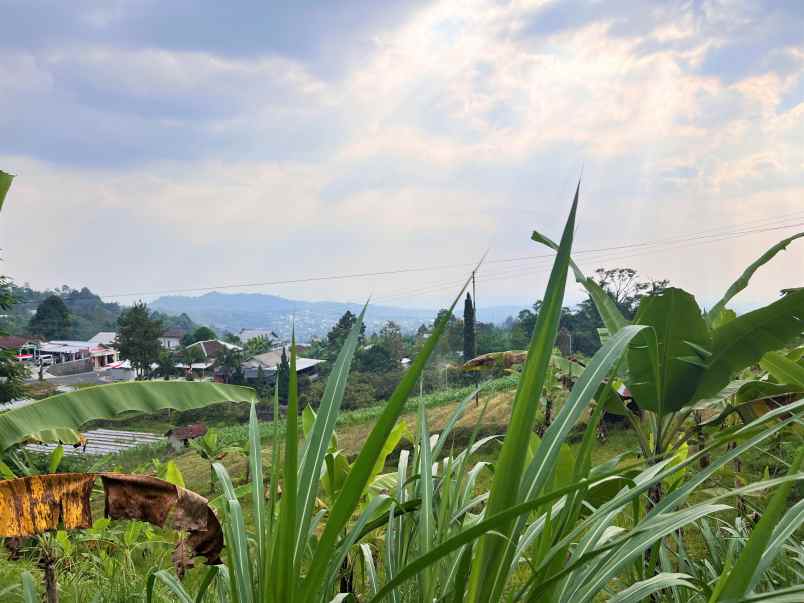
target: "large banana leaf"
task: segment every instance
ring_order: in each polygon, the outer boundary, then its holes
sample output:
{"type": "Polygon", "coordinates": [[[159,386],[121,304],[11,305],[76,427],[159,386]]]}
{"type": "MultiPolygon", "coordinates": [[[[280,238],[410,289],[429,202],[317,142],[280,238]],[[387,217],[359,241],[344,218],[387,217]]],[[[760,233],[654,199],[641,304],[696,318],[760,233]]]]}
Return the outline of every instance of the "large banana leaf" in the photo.
{"type": "MultiPolygon", "coordinates": [[[[609,334],[612,335],[629,323],[622,314],[612,298],[591,277],[587,277],[570,257],[570,265],[573,271],[576,282],[584,287],[589,294],[609,334]]],[[[534,230],[531,239],[557,251],[560,247],[548,237],[534,230]]]]}
{"type": "Polygon", "coordinates": [[[88,422],[97,419],[112,419],[129,412],[152,413],[168,408],[180,411],[194,409],[225,401],[250,402],[255,400],[255,391],[247,387],[206,382],[168,381],[136,381],[98,386],[52,396],[22,407],[18,407],[0,415],[0,450],[5,450],[28,439],[51,430],[76,430],[88,422]]]}
{"type": "Polygon", "coordinates": [[[780,349],[804,332],[804,288],[787,294],[781,299],[767,306],[742,315],[713,332],[712,354],[700,379],[692,401],[713,396],[727,384],[734,373],[759,361],[767,352],[780,349]]]}
{"type": "Polygon", "coordinates": [[[776,352],[767,352],[760,362],[760,366],[770,374],[777,382],[789,384],[795,387],[804,388],[804,366],[790,359],[782,353],[776,352]]]}
{"type": "Polygon", "coordinates": [[[729,288],[724,295],[722,299],[718,301],[706,315],[707,322],[712,326],[715,326],[714,322],[718,320],[722,312],[726,310],[726,304],[736,295],[741,291],[746,288],[753,274],[762,266],[768,262],[778,253],[786,248],[790,243],[796,239],[804,236],[804,231],[793,235],[781,241],[773,246],[769,249],[746,269],[743,273],[729,288]]]}
{"type": "Polygon", "coordinates": [[[629,375],[628,386],[636,402],[641,408],[653,411],[660,415],[677,411],[689,402],[696,388],[698,379],[704,370],[703,363],[696,354],[696,348],[707,349],[711,346],[710,335],[698,305],[692,295],[678,288],[669,288],[665,291],[643,298],[634,323],[652,327],[658,344],[658,355],[654,356],[643,332],[637,337],[628,354],[629,375]]]}
{"type": "Polygon", "coordinates": [[[10,187],[14,176],[0,170],[0,209],[1,211],[7,193],[10,187]]]}

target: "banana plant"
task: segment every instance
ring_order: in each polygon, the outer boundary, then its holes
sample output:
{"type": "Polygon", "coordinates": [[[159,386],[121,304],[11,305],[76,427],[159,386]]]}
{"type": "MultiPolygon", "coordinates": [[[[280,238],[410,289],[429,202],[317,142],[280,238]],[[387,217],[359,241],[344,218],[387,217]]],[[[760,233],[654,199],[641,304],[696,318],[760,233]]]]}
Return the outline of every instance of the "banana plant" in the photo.
{"type": "MultiPolygon", "coordinates": [[[[629,348],[622,377],[638,407],[647,412],[642,422],[622,405],[611,406],[610,410],[626,415],[638,433],[645,456],[658,458],[681,445],[687,432],[686,421],[697,408],[722,401],[735,393],[731,380],[740,371],[759,362],[767,353],[779,350],[800,336],[804,328],[804,290],[791,290],[780,299],[766,306],[739,316],[726,307],[730,300],[746,287],[755,272],[804,233],[798,233],[777,243],[747,268],[709,312],[704,312],[690,293],[673,287],[643,299],[632,324],[652,327],[640,335],[629,348]]],[[[610,336],[628,324],[611,299],[593,279],[586,277],[573,262],[576,281],[586,288],[610,336]]],[[[556,249],[555,243],[541,233],[534,232],[532,240],[556,249]]]]}

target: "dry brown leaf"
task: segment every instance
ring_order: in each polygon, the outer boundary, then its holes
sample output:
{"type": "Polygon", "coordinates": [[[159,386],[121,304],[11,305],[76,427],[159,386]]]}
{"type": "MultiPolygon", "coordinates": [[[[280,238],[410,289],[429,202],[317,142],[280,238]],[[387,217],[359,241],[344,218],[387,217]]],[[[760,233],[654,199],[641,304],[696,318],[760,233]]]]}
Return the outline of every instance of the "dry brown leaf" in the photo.
{"type": "Polygon", "coordinates": [[[175,556],[187,568],[188,547],[197,555],[205,555],[207,564],[219,564],[224,541],[220,523],[204,497],[154,477],[116,473],[85,474],[75,473],[63,474],[43,475],[0,481],[0,536],[8,538],[30,536],[61,528],[70,529],[87,528],[91,526],[90,494],[96,477],[101,477],[106,496],[105,515],[112,519],[142,520],[163,528],[172,513],[172,527],[187,533],[187,538],[181,540],[175,556]]]}
{"type": "Polygon", "coordinates": [[[89,499],[95,478],[94,474],[65,473],[33,476],[8,480],[0,481],[0,537],[15,537],[30,536],[57,529],[62,522],[66,529],[87,528],[91,526],[91,517],[89,499]]]}

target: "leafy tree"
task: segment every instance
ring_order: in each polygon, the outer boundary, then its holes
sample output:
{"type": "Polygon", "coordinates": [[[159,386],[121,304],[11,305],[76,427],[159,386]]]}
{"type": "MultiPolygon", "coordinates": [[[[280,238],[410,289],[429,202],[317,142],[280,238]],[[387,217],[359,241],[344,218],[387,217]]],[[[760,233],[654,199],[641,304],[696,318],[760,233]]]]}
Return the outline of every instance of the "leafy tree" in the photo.
{"type": "Polygon", "coordinates": [[[246,356],[250,357],[271,351],[274,345],[274,341],[267,337],[263,336],[260,336],[249,339],[244,346],[246,356]]]}
{"type": "Polygon", "coordinates": [[[398,362],[405,356],[405,343],[399,325],[392,321],[388,321],[383,327],[379,334],[379,345],[386,349],[393,361],[398,362]]]}
{"type": "Polygon", "coordinates": [[[161,320],[152,317],[145,303],[137,302],[130,308],[124,311],[118,319],[117,337],[116,346],[119,350],[122,357],[129,360],[139,376],[145,375],[150,369],[151,364],[158,361],[161,349],[160,338],[163,331],[163,326],[161,320]]]}
{"type": "Polygon", "coordinates": [[[165,349],[160,349],[157,361],[157,371],[160,377],[168,380],[175,375],[176,371],[175,363],[176,361],[174,353],[172,351],[165,349]]]}
{"type": "Polygon", "coordinates": [[[380,344],[374,344],[365,349],[361,350],[356,356],[355,365],[356,370],[363,372],[379,374],[394,370],[399,366],[398,360],[395,360],[388,348],[380,344]]]}
{"type": "Polygon", "coordinates": [[[182,338],[181,343],[183,346],[187,347],[199,341],[215,340],[217,336],[213,330],[206,326],[200,326],[192,332],[187,334],[182,338]]]}
{"type": "Polygon", "coordinates": [[[471,295],[467,292],[464,305],[463,336],[463,357],[464,361],[468,361],[476,356],[477,348],[476,343],[475,320],[475,311],[472,300],[471,295]]]}
{"type": "Polygon", "coordinates": [[[277,368],[278,390],[279,399],[287,403],[289,388],[290,366],[286,352],[286,348],[283,347],[280,363],[277,368]]]}
{"type": "Polygon", "coordinates": [[[240,346],[243,344],[239,336],[229,331],[226,331],[223,336],[223,341],[232,344],[240,346]]]}
{"type": "Polygon", "coordinates": [[[642,281],[638,280],[638,273],[635,269],[618,267],[611,269],[598,268],[595,272],[595,279],[600,287],[609,294],[626,318],[632,319],[636,313],[641,299],[647,295],[654,295],[662,292],[670,285],[667,279],[660,280],[642,281]]]}
{"type": "Polygon", "coordinates": [[[240,374],[240,381],[242,381],[242,376],[241,365],[243,360],[241,351],[236,349],[229,349],[227,348],[223,350],[219,359],[221,369],[226,383],[234,383],[240,374]]]}
{"type": "Polygon", "coordinates": [[[32,334],[41,336],[48,340],[59,339],[68,339],[71,335],[71,319],[69,311],[62,298],[56,295],[51,295],[42,302],[38,307],[34,316],[31,318],[28,329],[32,334]]]}
{"type": "MultiPolygon", "coordinates": [[[[26,392],[25,381],[27,370],[15,357],[15,350],[5,350],[0,350],[0,403],[5,403],[24,396],[26,392]]],[[[10,288],[10,282],[6,277],[0,276],[0,309],[5,313],[13,306],[15,300],[10,288]]],[[[0,336],[7,334],[0,330],[0,336]]]]}
{"type": "Polygon", "coordinates": [[[270,396],[270,389],[266,374],[261,365],[257,369],[256,380],[254,386],[257,393],[260,398],[264,398],[270,396]]]}
{"type": "MultiPolygon", "coordinates": [[[[340,350],[357,318],[351,311],[347,310],[327,334],[326,343],[326,354],[329,359],[334,359],[340,350]]],[[[365,327],[365,323],[361,327],[361,334],[358,344],[362,345],[364,341],[365,327]]]]}

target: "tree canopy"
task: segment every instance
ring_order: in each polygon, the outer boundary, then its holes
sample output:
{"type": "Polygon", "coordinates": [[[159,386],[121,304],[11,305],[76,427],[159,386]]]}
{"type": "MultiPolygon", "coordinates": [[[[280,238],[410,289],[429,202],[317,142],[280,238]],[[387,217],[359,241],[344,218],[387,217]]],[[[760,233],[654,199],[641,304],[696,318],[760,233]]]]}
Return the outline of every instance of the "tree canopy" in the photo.
{"type": "Polygon", "coordinates": [[[42,302],[38,307],[35,314],[30,320],[28,328],[31,334],[41,336],[48,340],[68,339],[72,336],[70,315],[69,311],[62,298],[55,295],[51,295],[42,302]]]}
{"type": "Polygon", "coordinates": [[[122,313],[118,319],[117,344],[121,357],[130,361],[133,368],[137,371],[138,375],[146,375],[150,370],[151,364],[158,362],[161,348],[160,340],[163,330],[163,326],[161,320],[152,316],[146,304],[142,302],[138,302],[122,313]]]}

